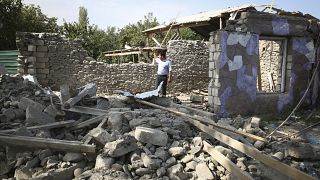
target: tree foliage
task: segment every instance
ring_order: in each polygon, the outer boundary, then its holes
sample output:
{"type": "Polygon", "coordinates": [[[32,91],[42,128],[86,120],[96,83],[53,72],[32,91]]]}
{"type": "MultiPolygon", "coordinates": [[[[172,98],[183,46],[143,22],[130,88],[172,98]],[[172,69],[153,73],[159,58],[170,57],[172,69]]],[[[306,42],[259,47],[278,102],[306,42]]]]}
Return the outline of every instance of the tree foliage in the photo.
{"type": "Polygon", "coordinates": [[[21,0],[0,0],[0,50],[16,49],[15,37],[16,31],[40,32],[58,32],[58,26],[56,22],[58,20],[55,18],[50,18],[43,14],[39,6],[28,5],[24,5],[21,0]]]}

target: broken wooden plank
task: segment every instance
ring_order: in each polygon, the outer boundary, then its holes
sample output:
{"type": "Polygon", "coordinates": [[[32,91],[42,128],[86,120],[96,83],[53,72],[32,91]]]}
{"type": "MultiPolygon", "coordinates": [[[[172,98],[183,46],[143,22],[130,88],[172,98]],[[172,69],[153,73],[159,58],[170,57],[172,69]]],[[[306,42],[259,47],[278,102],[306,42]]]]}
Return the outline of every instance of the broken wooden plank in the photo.
{"type": "MultiPolygon", "coordinates": [[[[74,124],[75,120],[66,120],[68,121],[63,121],[51,123],[43,125],[33,126],[29,127],[25,127],[29,130],[42,129],[51,129],[61,127],[67,127],[73,124],[74,124]]],[[[0,130],[0,133],[10,133],[15,132],[20,129],[18,128],[14,128],[16,129],[0,130]]]]}
{"type": "Polygon", "coordinates": [[[17,146],[23,146],[33,148],[53,149],[63,151],[72,152],[93,153],[95,152],[95,145],[92,145],[84,144],[78,141],[72,141],[60,140],[44,138],[32,137],[23,136],[9,135],[0,134],[0,145],[6,144],[8,145],[17,146]]]}
{"type": "Polygon", "coordinates": [[[69,99],[63,104],[63,107],[68,109],[68,108],[72,107],[83,98],[88,95],[93,96],[91,95],[95,94],[97,89],[94,83],[90,83],[86,85],[83,88],[76,96],[69,99]]]}
{"type": "Polygon", "coordinates": [[[98,123],[103,120],[106,116],[107,115],[102,115],[95,117],[79,123],[72,127],[71,130],[73,130],[80,129],[95,123],[98,123]]]}
{"type": "MultiPolygon", "coordinates": [[[[93,138],[89,133],[86,135],[88,137],[84,137],[84,141],[85,139],[84,144],[89,144],[90,142],[93,138]]],[[[96,127],[99,128],[100,128],[107,122],[108,118],[104,118],[101,123],[96,127]]]]}
{"type": "Polygon", "coordinates": [[[210,112],[205,111],[198,109],[183,105],[175,103],[171,103],[171,106],[177,108],[184,108],[191,111],[193,113],[197,115],[204,116],[207,118],[211,119],[215,121],[217,120],[217,118],[215,114],[210,112]]]}
{"type": "Polygon", "coordinates": [[[230,160],[217,150],[208,143],[205,141],[203,141],[203,150],[209,154],[210,154],[212,158],[216,160],[216,161],[230,172],[236,177],[242,180],[253,180],[253,179],[249,174],[248,172],[242,170],[238,167],[230,160]]]}
{"type": "Polygon", "coordinates": [[[237,134],[245,136],[251,138],[255,140],[263,141],[264,142],[268,142],[268,140],[264,138],[251,134],[240,131],[230,129],[230,128],[220,125],[214,122],[210,119],[198,116],[192,116],[185,113],[180,112],[167,108],[152,103],[137,99],[136,101],[142,104],[144,104],[153,107],[161,109],[167,111],[171,112],[180,116],[181,116],[197,120],[198,121],[209,124],[217,128],[223,129],[237,134]]]}
{"type": "Polygon", "coordinates": [[[93,108],[86,107],[80,106],[75,106],[73,107],[68,108],[70,109],[66,109],[62,107],[60,108],[63,110],[73,112],[87,114],[99,116],[107,114],[109,112],[108,110],[104,110],[93,108]]]}
{"type": "Polygon", "coordinates": [[[307,174],[281,162],[269,156],[264,154],[255,148],[250,146],[248,146],[236,140],[213,129],[208,128],[207,126],[197,121],[187,118],[186,120],[204,132],[223,143],[241,152],[259,161],[260,161],[266,165],[285,175],[294,179],[300,180],[301,179],[307,180],[311,179],[314,180],[317,179],[307,174]]]}

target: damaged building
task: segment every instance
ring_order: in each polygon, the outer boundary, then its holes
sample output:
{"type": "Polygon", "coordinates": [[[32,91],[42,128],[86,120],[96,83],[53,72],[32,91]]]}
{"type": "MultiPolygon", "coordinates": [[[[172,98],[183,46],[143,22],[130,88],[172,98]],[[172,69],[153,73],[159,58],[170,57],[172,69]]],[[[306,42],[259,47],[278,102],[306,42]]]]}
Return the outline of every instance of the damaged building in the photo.
{"type": "MultiPolygon", "coordinates": [[[[294,106],[300,100],[307,88],[316,65],[315,55],[316,51],[315,46],[319,31],[319,20],[311,15],[304,15],[301,13],[293,13],[273,8],[271,14],[269,7],[262,11],[257,11],[254,6],[247,5],[236,8],[231,8],[219,11],[210,11],[190,16],[179,18],[173,23],[166,26],[155,27],[145,31],[150,36],[154,33],[170,29],[188,27],[210,40],[209,41],[209,73],[210,81],[208,86],[209,102],[212,110],[216,113],[225,116],[239,114],[248,114],[279,113],[284,111],[287,107],[294,106]]],[[[311,102],[311,96],[308,96],[308,102],[311,102]]]]}
{"type": "MultiPolygon", "coordinates": [[[[207,89],[210,112],[173,102],[171,98],[158,97],[160,88],[155,90],[156,66],[149,62],[108,64],[92,59],[81,45],[81,41],[71,41],[58,34],[46,33],[16,32],[16,43],[19,51],[17,75],[0,75],[0,179],[7,179],[140,179],[176,180],[193,179],[219,179],[223,180],[244,179],[320,179],[320,146],[319,129],[313,129],[318,123],[307,127],[303,126],[276,127],[275,123],[266,123],[258,116],[250,117],[248,115],[270,113],[277,114],[293,107],[302,99],[308,105],[316,103],[318,92],[318,52],[319,20],[310,15],[288,12],[270,7],[259,12],[254,5],[245,5],[239,7],[205,12],[190,16],[178,18],[173,22],[148,29],[144,31],[149,38],[154,39],[154,34],[166,31],[175,31],[187,27],[203,36],[205,41],[180,40],[176,38],[171,39],[165,47],[153,47],[166,49],[168,56],[173,62],[173,82],[169,86],[169,94],[207,89]]],[[[137,54],[143,56],[151,47],[106,52],[106,56],[113,56],[137,54]]]]}

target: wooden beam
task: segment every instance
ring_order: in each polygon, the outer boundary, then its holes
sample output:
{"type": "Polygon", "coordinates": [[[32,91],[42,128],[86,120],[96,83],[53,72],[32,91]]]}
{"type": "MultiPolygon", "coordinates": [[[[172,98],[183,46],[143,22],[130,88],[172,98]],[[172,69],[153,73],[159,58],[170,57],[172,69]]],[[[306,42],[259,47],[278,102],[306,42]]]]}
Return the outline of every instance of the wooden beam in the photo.
{"type": "Polygon", "coordinates": [[[267,142],[269,141],[264,138],[251,134],[236,130],[231,129],[227,127],[220,125],[214,122],[213,121],[213,120],[195,115],[196,116],[187,115],[189,114],[184,113],[174,110],[157,105],[152,103],[137,99],[136,101],[142,104],[143,104],[160,109],[171,112],[180,116],[186,117],[189,118],[194,119],[203,123],[206,123],[211,125],[215,127],[215,128],[219,128],[225,130],[241,135],[251,138],[255,140],[264,141],[262,142],[267,142]]]}
{"type": "Polygon", "coordinates": [[[98,123],[103,120],[106,116],[107,115],[102,115],[95,117],[79,123],[72,127],[71,130],[73,130],[80,129],[95,123],[98,123]]]}
{"type": "Polygon", "coordinates": [[[88,95],[96,94],[96,89],[97,91],[96,85],[92,83],[88,83],[90,84],[85,85],[81,91],[75,96],[66,101],[63,105],[64,108],[68,108],[72,107],[83,98],[88,95]]]}
{"type": "Polygon", "coordinates": [[[242,170],[238,167],[230,160],[217,150],[208,143],[205,141],[203,141],[204,147],[203,145],[203,150],[209,154],[210,154],[213,159],[214,159],[225,168],[235,176],[241,180],[252,180],[254,179],[250,176],[248,172],[242,170]]]}
{"type": "Polygon", "coordinates": [[[171,103],[171,106],[178,108],[183,108],[187,109],[191,111],[195,114],[202,116],[206,116],[205,117],[213,120],[216,121],[217,119],[216,115],[213,113],[212,113],[198,109],[183,105],[175,103],[171,103]]]}
{"type": "Polygon", "coordinates": [[[103,110],[94,108],[90,108],[81,106],[73,106],[68,109],[61,107],[62,110],[67,111],[79,113],[88,114],[94,115],[98,116],[107,114],[110,111],[106,110],[103,110]]]}
{"type": "MultiPolygon", "coordinates": [[[[90,142],[93,138],[89,133],[84,137],[84,144],[89,144],[90,142]]],[[[109,119],[105,118],[101,121],[101,122],[97,127],[97,128],[101,128],[107,121],[109,119]]]]}
{"type": "Polygon", "coordinates": [[[161,44],[158,42],[156,38],[152,37],[151,37],[154,42],[159,46],[161,47],[161,44]]]}
{"type": "Polygon", "coordinates": [[[138,54],[138,55],[141,54],[141,51],[134,51],[130,52],[125,52],[117,53],[105,54],[105,57],[108,57],[121,56],[129,55],[138,54]]]}
{"type": "Polygon", "coordinates": [[[264,154],[255,148],[250,146],[248,146],[236,140],[213,129],[208,128],[207,126],[197,121],[192,120],[190,119],[186,119],[186,122],[187,121],[195,126],[204,132],[223,143],[241,152],[259,161],[260,161],[266,165],[287,176],[297,180],[314,180],[317,179],[313,177],[292,167],[264,154]]]}
{"type": "Polygon", "coordinates": [[[78,141],[70,141],[51,139],[43,138],[31,137],[21,136],[9,135],[11,136],[4,135],[0,135],[0,145],[7,144],[7,145],[18,146],[23,146],[31,148],[55,149],[56,150],[70,152],[93,153],[95,152],[95,145],[90,145],[84,144],[78,141]]]}
{"type": "MultiPolygon", "coordinates": [[[[29,130],[42,129],[51,129],[61,127],[67,127],[75,123],[75,120],[66,120],[68,121],[63,121],[51,123],[43,125],[33,126],[29,127],[25,127],[29,130]]],[[[20,129],[18,128],[13,129],[1,130],[0,129],[0,133],[10,133],[15,132],[20,129]]]]}

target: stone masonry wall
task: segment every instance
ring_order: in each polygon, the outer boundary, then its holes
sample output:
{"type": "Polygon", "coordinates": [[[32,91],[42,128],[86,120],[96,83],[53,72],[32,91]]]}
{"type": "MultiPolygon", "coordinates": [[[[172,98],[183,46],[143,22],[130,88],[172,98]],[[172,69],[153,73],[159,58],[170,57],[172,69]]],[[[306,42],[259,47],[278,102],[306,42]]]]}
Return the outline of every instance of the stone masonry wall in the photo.
{"type": "MultiPolygon", "coordinates": [[[[18,61],[20,65],[18,70],[20,74],[31,74],[35,75],[42,86],[48,86],[57,91],[61,85],[66,83],[72,86],[80,86],[90,82],[96,83],[98,87],[98,92],[103,93],[113,93],[114,90],[127,90],[134,93],[151,90],[155,89],[156,65],[146,64],[142,63],[136,64],[132,63],[118,64],[106,64],[99,62],[88,56],[87,52],[83,49],[80,41],[70,41],[57,34],[31,33],[17,33],[17,46],[20,52],[19,60],[18,61]]],[[[198,41],[170,41],[168,47],[168,58],[172,60],[173,78],[173,83],[169,84],[168,89],[169,93],[178,92],[187,92],[194,89],[205,89],[209,81],[208,74],[208,48],[206,43],[198,41]]]]}
{"type": "Polygon", "coordinates": [[[259,63],[258,74],[260,74],[260,76],[258,76],[257,83],[257,87],[259,91],[266,92],[280,92],[281,90],[281,84],[282,52],[282,42],[280,41],[266,40],[260,40],[259,43],[259,63]],[[269,73],[271,74],[272,79],[274,87],[272,88],[271,89],[270,81],[271,81],[269,73]]]}
{"type": "Polygon", "coordinates": [[[276,113],[283,112],[286,108],[295,104],[300,100],[307,87],[309,73],[315,58],[314,43],[312,38],[304,37],[291,37],[288,41],[288,54],[286,68],[286,89],[285,93],[261,94],[257,94],[257,67],[259,59],[258,55],[259,39],[259,35],[252,33],[244,33],[219,31],[211,34],[209,52],[209,76],[211,80],[209,84],[209,103],[215,112],[222,117],[239,114],[276,113]]]}

